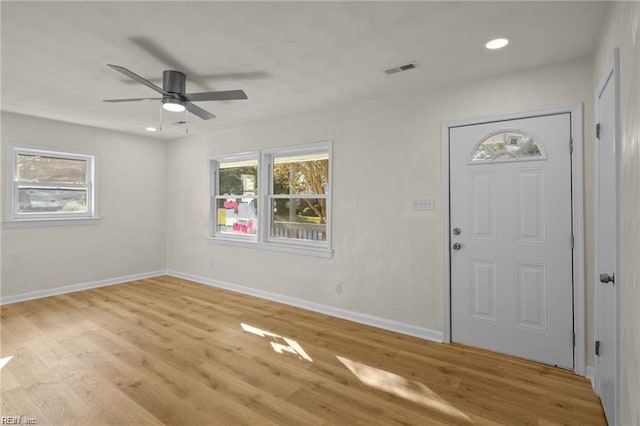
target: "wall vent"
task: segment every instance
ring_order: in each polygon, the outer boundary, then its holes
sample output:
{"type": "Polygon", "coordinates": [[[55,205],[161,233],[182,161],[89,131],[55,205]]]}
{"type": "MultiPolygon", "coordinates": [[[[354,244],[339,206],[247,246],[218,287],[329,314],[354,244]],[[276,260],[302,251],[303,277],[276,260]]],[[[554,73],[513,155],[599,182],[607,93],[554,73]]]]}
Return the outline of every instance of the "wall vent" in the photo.
{"type": "Polygon", "coordinates": [[[411,62],[385,70],[386,75],[391,75],[399,72],[406,71],[417,68],[419,64],[415,61],[411,61],[411,62]]]}

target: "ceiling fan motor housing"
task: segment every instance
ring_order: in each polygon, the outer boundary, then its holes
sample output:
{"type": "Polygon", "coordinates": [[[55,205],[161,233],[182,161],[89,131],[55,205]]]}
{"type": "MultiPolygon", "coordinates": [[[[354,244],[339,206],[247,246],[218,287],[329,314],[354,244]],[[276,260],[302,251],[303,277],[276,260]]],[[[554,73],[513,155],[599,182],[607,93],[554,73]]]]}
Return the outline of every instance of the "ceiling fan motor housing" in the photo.
{"type": "Polygon", "coordinates": [[[186,83],[185,85],[186,78],[185,74],[179,71],[171,70],[164,70],[163,73],[163,90],[170,93],[183,94],[186,92],[186,83]]]}
{"type": "Polygon", "coordinates": [[[171,110],[166,104],[176,104],[182,106],[182,109],[176,109],[176,111],[184,110],[185,103],[182,97],[186,90],[186,83],[185,85],[186,78],[185,74],[179,71],[171,70],[165,70],[163,73],[163,90],[169,93],[169,96],[163,95],[162,103],[165,104],[165,108],[171,110]]]}

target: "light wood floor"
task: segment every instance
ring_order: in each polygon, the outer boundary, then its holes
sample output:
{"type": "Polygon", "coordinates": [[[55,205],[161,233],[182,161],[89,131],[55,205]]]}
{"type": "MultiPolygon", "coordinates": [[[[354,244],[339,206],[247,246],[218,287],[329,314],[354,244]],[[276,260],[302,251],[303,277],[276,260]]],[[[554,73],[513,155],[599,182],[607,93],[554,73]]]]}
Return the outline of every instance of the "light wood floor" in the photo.
{"type": "Polygon", "coordinates": [[[1,358],[12,357],[1,371],[2,416],[27,416],[41,424],[176,424],[211,425],[436,424],[504,424],[509,425],[606,424],[600,404],[587,380],[561,370],[462,346],[433,343],[278,304],[169,277],[162,277],[3,306],[1,310],[1,358]]]}

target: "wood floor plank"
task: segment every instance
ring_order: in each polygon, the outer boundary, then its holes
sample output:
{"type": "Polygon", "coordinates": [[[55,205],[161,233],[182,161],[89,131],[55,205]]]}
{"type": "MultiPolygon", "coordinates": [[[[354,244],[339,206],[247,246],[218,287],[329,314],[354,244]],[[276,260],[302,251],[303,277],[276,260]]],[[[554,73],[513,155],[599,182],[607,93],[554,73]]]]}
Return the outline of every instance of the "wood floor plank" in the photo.
{"type": "Polygon", "coordinates": [[[39,424],[73,424],[350,425],[531,424],[606,425],[601,406],[587,380],[563,370],[460,345],[434,343],[253,297],[201,285],[173,277],[163,276],[0,307],[1,357],[13,356],[1,372],[2,416],[28,416],[37,419],[39,424]]]}

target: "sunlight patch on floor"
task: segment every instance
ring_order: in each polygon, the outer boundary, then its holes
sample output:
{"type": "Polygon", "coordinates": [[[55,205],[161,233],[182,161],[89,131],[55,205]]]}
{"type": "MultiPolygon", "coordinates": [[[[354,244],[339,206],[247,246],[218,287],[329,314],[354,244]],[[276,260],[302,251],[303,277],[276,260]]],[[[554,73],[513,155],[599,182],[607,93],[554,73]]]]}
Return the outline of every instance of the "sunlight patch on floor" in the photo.
{"type": "Polygon", "coordinates": [[[0,358],[0,369],[1,369],[14,357],[12,356],[7,356],[9,357],[0,358]]]}
{"type": "Polygon", "coordinates": [[[280,354],[286,352],[295,355],[300,359],[303,359],[310,362],[314,361],[295,340],[275,334],[241,322],[241,326],[244,331],[263,337],[273,339],[270,343],[274,351],[280,354]]]}
{"type": "Polygon", "coordinates": [[[464,421],[471,422],[472,420],[468,416],[445,400],[427,386],[417,381],[410,381],[400,376],[393,373],[357,362],[344,357],[336,356],[337,359],[348,369],[363,383],[369,386],[396,396],[422,405],[428,408],[437,410],[443,413],[464,421]]]}

